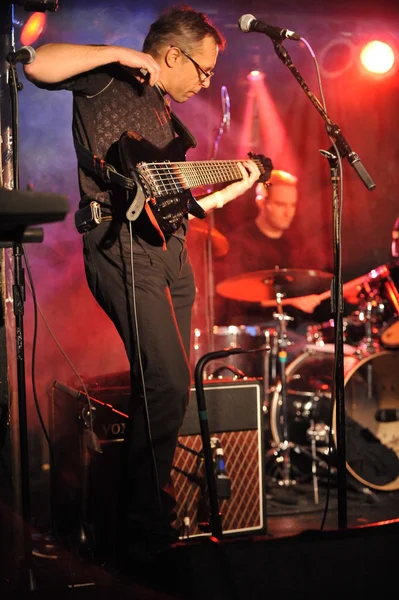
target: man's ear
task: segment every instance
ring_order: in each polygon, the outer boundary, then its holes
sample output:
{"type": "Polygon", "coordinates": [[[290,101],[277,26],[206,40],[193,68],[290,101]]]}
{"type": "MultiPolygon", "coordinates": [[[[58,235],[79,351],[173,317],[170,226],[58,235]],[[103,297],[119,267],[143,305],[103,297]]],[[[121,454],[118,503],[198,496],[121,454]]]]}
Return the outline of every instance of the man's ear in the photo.
{"type": "Polygon", "coordinates": [[[255,198],[258,205],[258,206],[265,207],[269,205],[269,193],[267,189],[262,186],[264,188],[260,190],[258,190],[262,193],[256,194],[255,198]]]}
{"type": "Polygon", "coordinates": [[[181,59],[181,54],[177,47],[169,47],[166,52],[164,59],[166,64],[169,68],[173,68],[181,59]]]}

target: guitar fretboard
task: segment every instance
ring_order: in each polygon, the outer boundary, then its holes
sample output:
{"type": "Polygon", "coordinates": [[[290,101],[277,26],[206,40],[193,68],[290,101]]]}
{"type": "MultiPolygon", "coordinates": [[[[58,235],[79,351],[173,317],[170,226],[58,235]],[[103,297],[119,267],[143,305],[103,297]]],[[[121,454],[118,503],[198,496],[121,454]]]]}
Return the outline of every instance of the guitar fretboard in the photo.
{"type": "MultiPolygon", "coordinates": [[[[237,163],[242,161],[234,160],[222,160],[218,161],[193,161],[150,163],[139,163],[136,168],[146,181],[150,187],[154,197],[168,196],[175,193],[179,194],[186,190],[206,185],[237,181],[242,179],[242,175],[237,163]]],[[[255,158],[251,159],[258,167],[261,173],[264,173],[264,168],[261,161],[255,158]]]]}

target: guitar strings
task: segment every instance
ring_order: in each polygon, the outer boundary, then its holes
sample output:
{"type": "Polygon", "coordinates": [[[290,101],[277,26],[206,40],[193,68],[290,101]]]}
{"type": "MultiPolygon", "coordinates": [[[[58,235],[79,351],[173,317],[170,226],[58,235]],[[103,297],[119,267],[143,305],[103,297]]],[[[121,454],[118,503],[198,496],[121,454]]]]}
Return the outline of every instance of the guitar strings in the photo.
{"type": "MultiPolygon", "coordinates": [[[[188,189],[208,184],[221,183],[228,181],[232,181],[241,179],[241,173],[237,166],[240,161],[223,160],[219,161],[190,161],[155,163],[139,163],[137,167],[141,174],[146,180],[155,195],[169,194],[171,193],[182,192],[188,189]]],[[[263,166],[259,160],[251,159],[257,165],[261,172],[263,166]]]]}

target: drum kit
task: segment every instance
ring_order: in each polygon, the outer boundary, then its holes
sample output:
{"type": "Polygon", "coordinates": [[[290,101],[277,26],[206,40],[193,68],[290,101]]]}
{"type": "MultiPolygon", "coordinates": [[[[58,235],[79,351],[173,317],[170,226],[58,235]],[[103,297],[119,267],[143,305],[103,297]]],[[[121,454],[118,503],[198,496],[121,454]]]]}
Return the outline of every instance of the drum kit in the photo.
{"type": "MultiPolygon", "coordinates": [[[[274,463],[273,472],[279,485],[288,486],[295,484],[295,473],[313,480],[315,502],[318,503],[317,477],[327,468],[328,461],[333,465],[337,446],[333,380],[335,349],[333,320],[308,326],[304,337],[286,326],[292,318],[284,312],[284,307],[310,295],[317,295],[320,301],[329,298],[332,274],[318,270],[277,268],[235,276],[217,284],[216,292],[223,297],[240,302],[255,303],[261,307],[275,307],[273,315],[277,327],[247,326],[213,326],[213,338],[216,349],[231,347],[266,351],[234,355],[233,373],[237,377],[260,377],[264,385],[264,411],[271,439],[269,453],[274,463]],[[296,346],[299,341],[300,350],[291,360],[287,360],[287,351],[290,345],[296,346]]],[[[367,274],[342,284],[344,299],[357,308],[344,318],[344,389],[345,403],[346,463],[348,472],[365,489],[388,491],[399,489],[399,260],[374,268],[367,274]]],[[[221,376],[219,370],[205,377],[221,376]]],[[[197,344],[196,353],[202,349],[197,344]]]]}

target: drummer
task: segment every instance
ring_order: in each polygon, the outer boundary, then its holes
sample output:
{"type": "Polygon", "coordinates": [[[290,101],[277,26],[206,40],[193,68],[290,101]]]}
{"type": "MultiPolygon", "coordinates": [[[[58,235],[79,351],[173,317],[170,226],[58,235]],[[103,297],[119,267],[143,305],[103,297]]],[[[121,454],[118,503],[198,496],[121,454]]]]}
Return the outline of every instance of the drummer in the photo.
{"type": "MultiPolygon", "coordinates": [[[[228,237],[230,249],[223,262],[219,262],[216,278],[219,282],[233,276],[259,270],[281,268],[319,269],[326,265],[317,264],[318,254],[295,229],[295,217],[298,201],[298,180],[296,176],[283,170],[273,170],[271,178],[271,186],[267,188],[262,184],[258,184],[255,189],[255,200],[257,211],[255,219],[238,225],[228,237]]],[[[218,297],[215,304],[216,322],[220,325],[234,325],[271,324],[273,309],[266,309],[257,304],[237,302],[218,297]]],[[[285,311],[301,321],[308,319],[320,302],[317,294],[291,300],[285,311]]]]}

